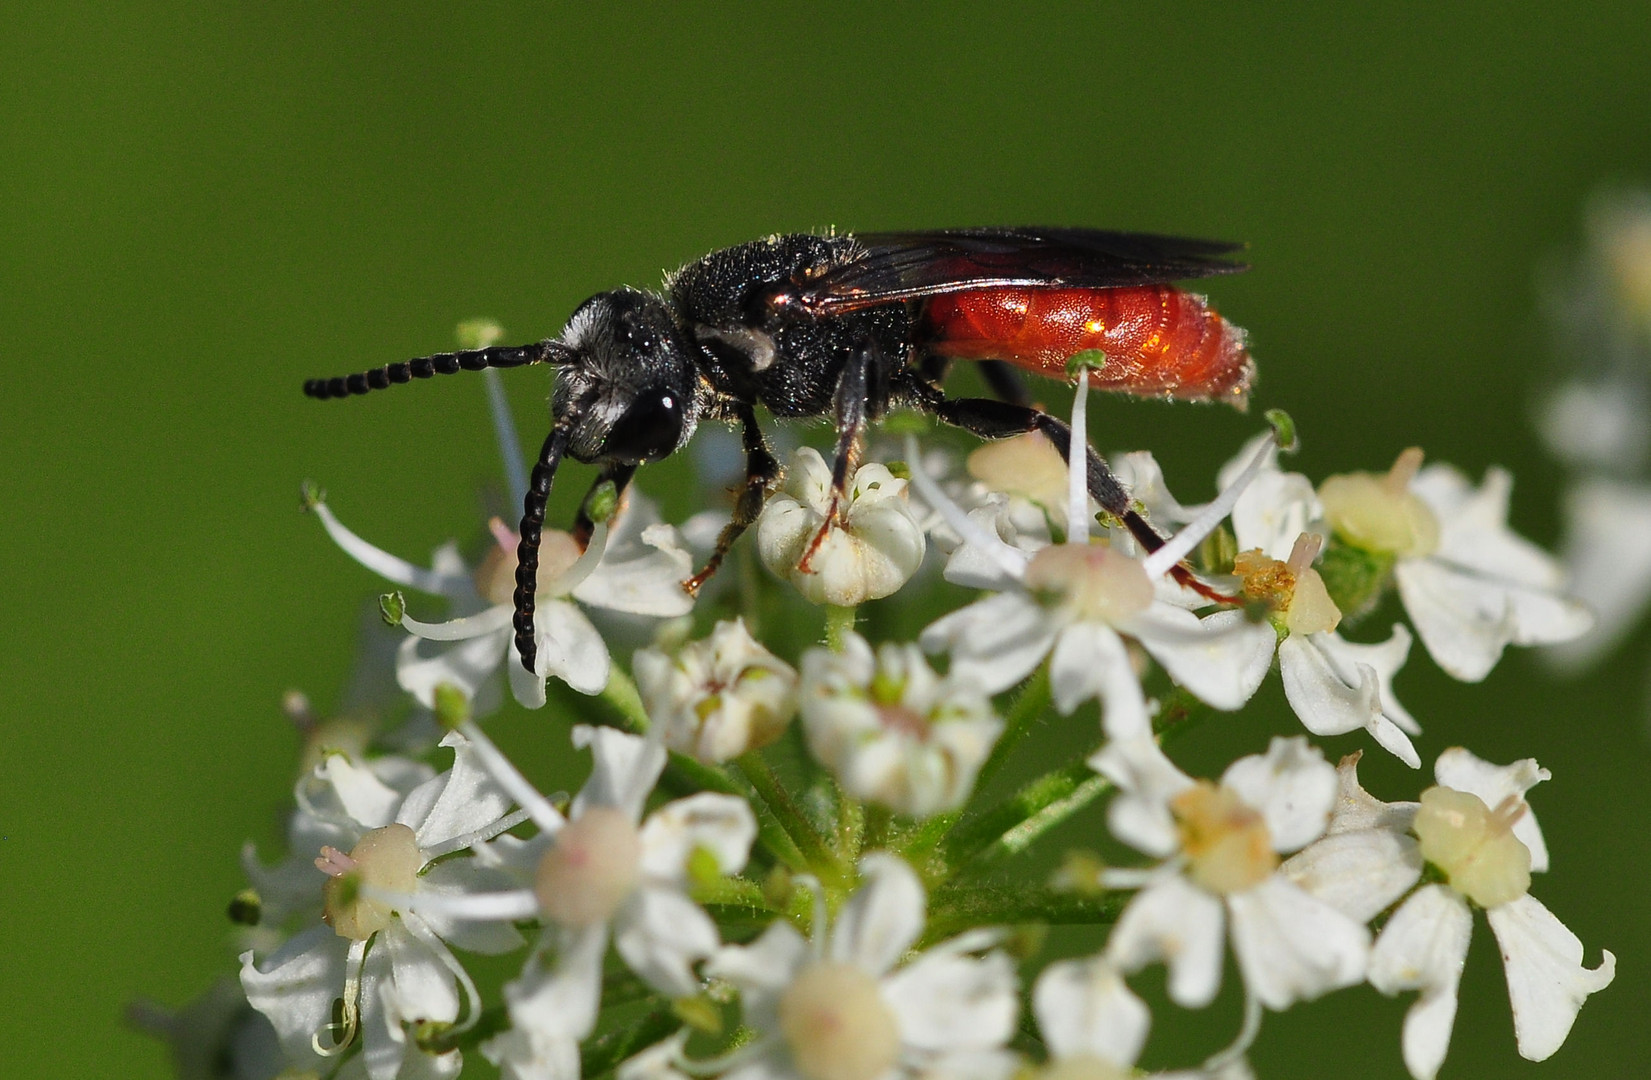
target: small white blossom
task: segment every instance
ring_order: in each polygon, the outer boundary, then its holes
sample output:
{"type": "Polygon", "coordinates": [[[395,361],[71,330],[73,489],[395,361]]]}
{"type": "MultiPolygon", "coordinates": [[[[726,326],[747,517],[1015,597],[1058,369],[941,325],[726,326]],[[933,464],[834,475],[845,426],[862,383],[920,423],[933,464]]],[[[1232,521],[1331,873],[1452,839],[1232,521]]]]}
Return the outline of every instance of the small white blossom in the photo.
{"type": "Polygon", "coordinates": [[[1369,919],[1390,906],[1420,881],[1424,861],[1445,880],[1412,891],[1387,921],[1371,952],[1368,979],[1375,988],[1390,995],[1413,989],[1421,992],[1405,1018],[1402,1047],[1407,1067],[1416,1080],[1432,1080],[1445,1058],[1456,1014],[1458,987],[1471,935],[1473,906],[1483,909],[1503,955],[1520,1054],[1530,1060],[1545,1060],[1562,1045],[1585,999],[1614,979],[1615,958],[1606,950],[1599,968],[1584,968],[1582,943],[1528,892],[1531,873],[1548,869],[1547,847],[1523,794],[1549,775],[1531,760],[1496,767],[1459,748],[1441,754],[1434,771],[1440,785],[1424,791],[1420,803],[1383,804],[1359,788],[1351,759],[1342,766],[1341,828],[1293,858],[1284,870],[1304,888],[1356,918],[1369,919]]]}
{"type": "Polygon", "coordinates": [[[633,656],[633,672],[641,698],[666,747],[707,762],[722,762],[777,740],[796,712],[797,673],[750,636],[742,619],[719,622],[707,638],[685,644],[668,652],[658,648],[640,650],[633,656]]]}
{"type": "Polygon", "coordinates": [[[864,639],[852,632],[845,634],[841,653],[817,647],[803,656],[799,695],[803,726],[811,752],[836,775],[847,793],[917,818],[960,808],[968,799],[980,769],[1002,731],[1003,723],[993,712],[989,698],[965,672],[939,677],[928,665],[917,645],[885,643],[874,652],[864,639]]]}
{"type": "Polygon", "coordinates": [[[781,490],[767,501],[757,523],[758,552],[765,565],[815,603],[849,607],[892,594],[908,581],[922,563],[926,541],[906,496],[906,483],[880,464],[866,463],[853,474],[844,505],[834,507],[830,467],[816,450],[804,446],[792,454],[781,490]]]}
{"type": "Polygon", "coordinates": [[[733,874],[744,867],[757,827],[748,804],[738,797],[704,792],[668,803],[643,820],[642,808],[667,760],[661,744],[609,728],[574,727],[573,745],[593,750],[592,773],[565,817],[529,784],[488,740],[470,725],[481,758],[498,783],[521,803],[541,832],[529,841],[504,836],[478,850],[479,860],[508,872],[521,885],[514,890],[431,901],[431,908],[450,918],[487,922],[541,917],[550,923],[527,959],[522,975],[504,988],[513,1028],[482,1047],[491,1061],[521,1080],[577,1077],[578,1044],[595,1026],[601,990],[602,966],[610,936],[622,959],[650,986],[674,997],[692,996],[700,987],[692,965],[711,955],[721,943],[715,924],[687,895],[691,873],[733,874]]]}
{"type": "Polygon", "coordinates": [[[1137,871],[1107,871],[1115,885],[1145,885],[1120,916],[1106,950],[1107,960],[1128,973],[1160,959],[1169,966],[1169,997],[1187,1008],[1208,1005],[1219,989],[1226,922],[1248,994],[1274,1011],[1363,980],[1369,948],[1369,932],[1361,925],[1299,887],[1278,871],[1279,855],[1297,850],[1324,834],[1337,793],[1336,773],[1303,738],[1274,739],[1267,754],[1242,758],[1227,769],[1219,784],[1193,780],[1170,763],[1149,736],[1113,740],[1090,760],[1092,765],[1121,789],[1109,806],[1109,824],[1119,839],[1165,862],[1142,877],[1137,871]]]}
{"type": "Polygon", "coordinates": [[[1511,476],[1493,467],[1476,490],[1458,470],[1441,464],[1420,469],[1421,453],[1413,448],[1402,453],[1388,474],[1351,473],[1327,478],[1319,489],[1328,524],[1345,543],[1395,559],[1394,574],[1405,608],[1429,652],[1444,671],[1463,681],[1479,682],[1491,671],[1507,645],[1553,644],[1579,637],[1592,626],[1592,617],[1584,605],[1564,594],[1564,573],[1554,559],[1506,527],[1511,476]]]}
{"type": "Polygon", "coordinates": [[[437,686],[455,686],[472,699],[475,714],[490,712],[498,702],[497,673],[504,666],[515,698],[527,708],[540,708],[545,702],[545,679],[555,676],[583,694],[596,694],[607,684],[610,662],[607,646],[579,605],[626,614],[663,618],[687,614],[694,601],[680,586],[692,571],[692,557],[674,528],[660,523],[651,502],[630,490],[612,523],[599,523],[583,552],[570,534],[549,528],[542,532],[536,609],[537,675],[529,673],[513,658],[514,577],[518,536],[497,517],[489,523],[495,544],[474,570],[468,570],[451,543],[437,550],[429,571],[376,548],[343,526],[323,501],[313,507],[331,537],[357,561],[395,584],[450,599],[458,618],[433,625],[405,617],[401,623],[412,633],[398,654],[397,673],[401,685],[429,709],[437,686]]]}
{"type": "Polygon", "coordinates": [[[861,859],[862,885],[843,906],[827,934],[822,903],[818,903],[812,945],[785,921],[776,921],[748,946],[725,946],[707,966],[707,972],[733,982],[741,992],[743,1020],[757,1038],[737,1051],[723,1077],[733,1080],[1008,1080],[1017,1060],[1004,1046],[1015,1031],[1018,1008],[1014,963],[1000,951],[987,951],[998,935],[977,930],[931,948],[899,966],[924,929],[926,899],[915,872],[896,856],[876,852],[861,859]]]}
{"type": "Polygon", "coordinates": [[[1632,631],[1651,599],[1651,485],[1594,477],[1576,481],[1563,497],[1565,532],[1560,551],[1574,594],[1594,612],[1596,620],[1593,630],[1576,640],[1553,646],[1547,652],[1561,667],[1578,670],[1606,654],[1632,631]]]}
{"type": "Polygon", "coordinates": [[[1240,1054],[1222,1054],[1199,1069],[1143,1074],[1134,1068],[1151,1022],[1146,1006],[1131,992],[1117,968],[1104,955],[1082,960],[1058,961],[1046,967],[1033,988],[1032,1005],[1050,1060],[1037,1075],[1039,1080],[1253,1080],[1253,1075],[1240,1054]]]}
{"type": "MultiPolygon", "coordinates": [[[[1142,733],[1150,726],[1146,702],[1124,638],[1137,642],[1179,683],[1208,704],[1229,710],[1241,707],[1259,686],[1270,665],[1275,637],[1269,625],[1250,623],[1240,611],[1223,611],[1202,619],[1160,595],[1153,582],[1175,564],[1161,561],[1157,572],[1109,545],[1089,543],[1086,523],[1073,530],[1064,544],[1047,546],[1029,555],[965,518],[952,506],[958,530],[978,552],[970,564],[990,567],[996,574],[970,583],[1002,591],[941,618],[926,629],[919,639],[926,650],[950,652],[953,670],[964,671],[991,694],[1016,684],[1048,657],[1054,702],[1066,714],[1091,697],[1102,701],[1104,730],[1114,738],[1142,733]]],[[[929,478],[917,472],[913,480],[937,508],[950,505],[929,478]]],[[[1085,491],[1076,484],[1078,515],[1087,511],[1085,491]]],[[[1201,536],[1220,519],[1188,527],[1201,536]]],[[[1239,491],[1227,491],[1228,504],[1239,491]]]]}
{"type": "MultiPolygon", "coordinates": [[[[470,743],[456,732],[442,740],[455,754],[453,767],[398,798],[393,789],[373,792],[371,774],[329,761],[324,779],[335,780],[347,774],[350,782],[333,784],[340,807],[348,808],[332,824],[353,838],[348,852],[328,845],[314,861],[312,888],[323,897],[322,924],[300,933],[258,963],[252,950],[241,955],[241,982],[249,1002],[269,1019],[292,1063],[315,1065],[319,1057],[341,1052],[360,1034],[365,1069],[371,1080],[390,1080],[401,1073],[412,1049],[405,1028],[415,1022],[459,1023],[474,1024],[479,1007],[475,988],[445,942],[478,952],[501,953],[521,945],[521,937],[507,924],[473,926],[411,910],[411,899],[450,898],[503,880],[474,859],[435,859],[477,844],[516,823],[505,794],[476,763],[470,743]],[[329,1035],[334,1000],[343,997],[344,1025],[329,1035]],[[402,896],[392,903],[373,895],[374,888],[402,896]]],[[[417,1070],[426,1075],[454,1075],[461,1064],[457,1050],[435,1056],[416,1050],[417,1070]]]]}

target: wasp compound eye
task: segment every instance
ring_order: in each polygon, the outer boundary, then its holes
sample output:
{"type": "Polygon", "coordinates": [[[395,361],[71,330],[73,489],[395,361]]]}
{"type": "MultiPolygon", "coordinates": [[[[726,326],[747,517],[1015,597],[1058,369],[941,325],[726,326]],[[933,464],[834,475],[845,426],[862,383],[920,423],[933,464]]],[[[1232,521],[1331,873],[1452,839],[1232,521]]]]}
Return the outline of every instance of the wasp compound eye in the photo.
{"type": "Polygon", "coordinates": [[[667,456],[676,448],[681,436],[683,425],[682,400],[676,392],[662,388],[651,388],[640,392],[614,425],[603,445],[603,457],[630,463],[657,461],[667,456]]]}

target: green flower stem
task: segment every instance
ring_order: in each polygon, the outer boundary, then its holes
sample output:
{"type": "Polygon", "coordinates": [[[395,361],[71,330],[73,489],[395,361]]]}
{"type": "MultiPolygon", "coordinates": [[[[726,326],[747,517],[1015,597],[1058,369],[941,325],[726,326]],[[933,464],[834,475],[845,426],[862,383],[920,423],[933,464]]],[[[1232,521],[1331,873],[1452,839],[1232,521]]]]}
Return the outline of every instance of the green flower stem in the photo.
{"type": "Polygon", "coordinates": [[[1013,855],[1025,850],[1049,831],[1112,790],[1114,786],[1111,781],[1095,773],[1081,762],[1040,778],[1019,793],[1004,810],[1017,809],[1023,812],[1021,819],[985,844],[978,846],[957,864],[956,875],[962,877],[978,873],[1013,855]]]}
{"type": "Polygon", "coordinates": [[[843,651],[846,634],[854,631],[857,612],[855,607],[845,607],[827,604],[824,631],[824,642],[830,650],[839,653],[843,651]]]}
{"type": "Polygon", "coordinates": [[[1016,883],[1005,885],[949,887],[938,890],[931,899],[929,920],[920,948],[976,926],[998,926],[1031,923],[1058,925],[1088,925],[1114,922],[1130,894],[1113,891],[1097,895],[1052,890],[1016,883]]]}
{"type": "Polygon", "coordinates": [[[623,1061],[641,1050],[653,1045],[673,1033],[682,1023],[670,1008],[665,1008],[651,1013],[618,1029],[587,1041],[581,1050],[581,1076],[586,1080],[596,1080],[612,1071],[623,1061]]]}
{"type": "Polygon", "coordinates": [[[1012,704],[1005,719],[1005,728],[977,776],[975,790],[982,790],[1008,759],[1017,745],[1047,711],[1051,701],[1051,691],[1048,660],[1044,660],[1038,667],[1012,704]]]}
{"type": "Polygon", "coordinates": [[[954,831],[947,841],[948,852],[956,862],[971,858],[1048,806],[1069,798],[1086,780],[1097,775],[1080,759],[1033,779],[1009,797],[975,816],[954,831]]]}
{"type": "Polygon", "coordinates": [[[774,818],[806,859],[806,867],[828,885],[844,888],[850,879],[843,864],[824,837],[813,827],[782,786],[765,759],[758,752],[749,752],[734,760],[737,767],[763,801],[774,818]]]}
{"type": "Polygon", "coordinates": [[[621,728],[636,734],[646,734],[650,724],[646,711],[635,683],[619,666],[612,666],[608,680],[599,696],[603,703],[609,706],[622,719],[621,728]]]}

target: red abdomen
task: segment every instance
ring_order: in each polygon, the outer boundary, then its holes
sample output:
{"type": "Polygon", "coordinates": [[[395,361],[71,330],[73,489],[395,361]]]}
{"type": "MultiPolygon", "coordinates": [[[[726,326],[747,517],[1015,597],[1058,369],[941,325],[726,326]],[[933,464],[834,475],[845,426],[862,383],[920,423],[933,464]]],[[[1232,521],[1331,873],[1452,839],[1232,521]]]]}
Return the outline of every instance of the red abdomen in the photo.
{"type": "Polygon", "coordinates": [[[1244,332],[1219,316],[1203,297],[1164,285],[1103,289],[1053,288],[998,288],[943,294],[928,299],[921,318],[928,348],[942,356],[975,360],[998,359],[1056,378],[1065,378],[1067,360],[1082,350],[1098,350],[1105,354],[1104,366],[1090,372],[1091,386],[1137,395],[1224,401],[1244,409],[1255,368],[1246,350],[1244,332]]]}

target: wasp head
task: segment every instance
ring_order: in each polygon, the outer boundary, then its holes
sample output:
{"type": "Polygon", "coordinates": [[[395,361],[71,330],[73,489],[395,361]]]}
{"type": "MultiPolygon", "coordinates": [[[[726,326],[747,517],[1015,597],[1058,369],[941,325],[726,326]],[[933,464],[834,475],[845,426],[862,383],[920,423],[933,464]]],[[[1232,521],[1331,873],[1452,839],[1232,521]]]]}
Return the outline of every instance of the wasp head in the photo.
{"type": "Polygon", "coordinates": [[[570,420],[567,452],[577,460],[636,464],[659,460],[687,443],[699,419],[700,403],[692,349],[662,298],[640,291],[623,289],[599,294],[582,304],[570,319],[560,339],[566,349],[553,393],[552,410],[558,421],[570,420]]]}

